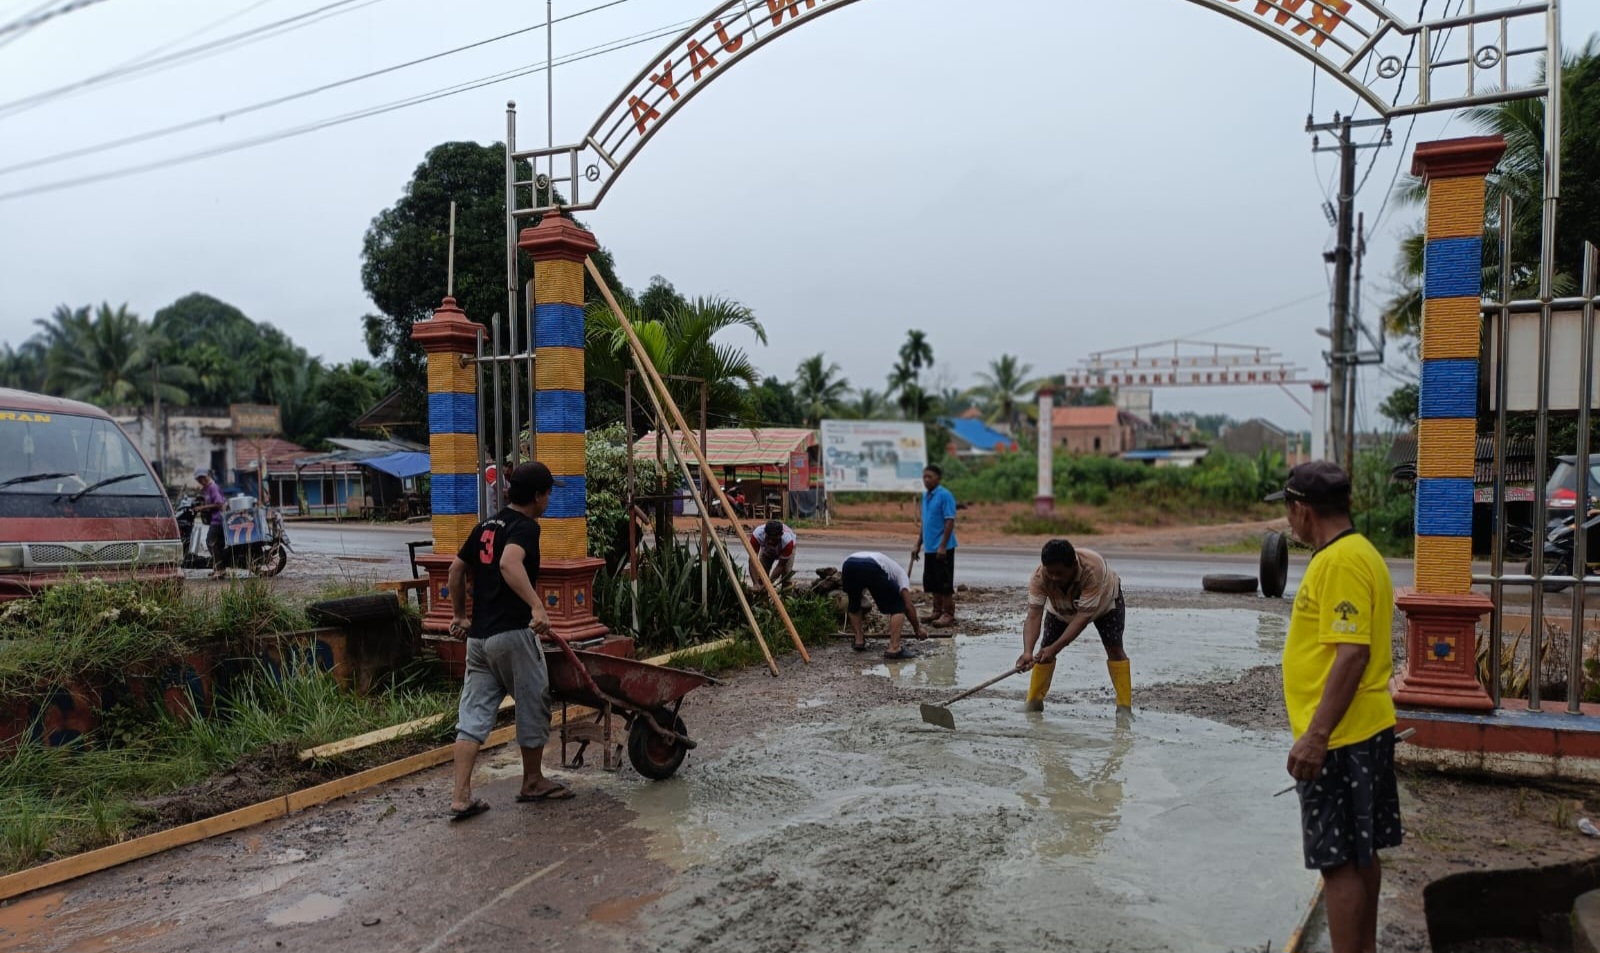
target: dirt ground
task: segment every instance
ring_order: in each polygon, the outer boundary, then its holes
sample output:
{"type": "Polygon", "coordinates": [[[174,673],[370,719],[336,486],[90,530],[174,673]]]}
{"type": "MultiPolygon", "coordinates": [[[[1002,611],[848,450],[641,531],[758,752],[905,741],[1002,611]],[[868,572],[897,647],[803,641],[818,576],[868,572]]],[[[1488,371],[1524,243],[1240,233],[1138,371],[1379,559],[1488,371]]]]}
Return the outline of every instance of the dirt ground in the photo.
{"type": "MultiPolygon", "coordinates": [[[[443,821],[448,769],[435,769],[299,815],[136,862],[0,905],[0,952],[231,950],[490,950],[512,945],[559,951],[703,949],[810,949],[805,932],[848,940],[826,917],[880,916],[892,892],[851,893],[886,873],[836,844],[819,842],[804,863],[837,873],[840,893],[789,894],[798,881],[754,854],[733,857],[714,883],[735,892],[713,904],[679,888],[709,873],[663,859],[650,819],[637,811],[639,780],[630,773],[560,772],[580,794],[564,804],[516,805],[516,753],[502,748],[481,760],[479,790],[495,809],[459,826],[443,821]],[[700,920],[722,924],[788,904],[811,912],[779,920],[801,936],[740,932],[709,938],[683,929],[700,920]]],[[[1600,799],[1594,793],[1412,774],[1403,777],[1406,844],[1388,854],[1380,949],[1428,951],[1422,895],[1427,883],[1459,871],[1555,864],[1600,855],[1600,843],[1577,834],[1575,817],[1600,818],[1600,799]]],[[[828,720],[865,717],[950,693],[861,676],[862,658],[841,642],[814,651],[812,666],[788,658],[778,680],[752,668],[692,695],[683,712],[699,744],[684,772],[746,759],[778,733],[828,720]]],[[[1250,733],[1285,729],[1277,669],[1260,665],[1224,681],[1140,684],[1135,638],[1181,637],[1181,633],[1129,633],[1138,710],[1189,715],[1250,733]]],[[[1020,591],[971,588],[961,594],[962,634],[1005,639],[1014,627],[1020,591]]],[[[1288,604],[1254,597],[1150,591],[1129,593],[1129,604],[1149,609],[1240,610],[1285,616],[1288,604]]],[[[876,850],[906,852],[927,839],[960,835],[916,821],[911,810],[884,830],[876,850]]],[[[928,949],[989,949],[990,942],[962,933],[973,925],[905,923],[908,938],[930,928],[928,949]]],[[[953,864],[910,882],[968,890],[985,876],[981,866],[953,864]]],[[[783,788],[727,791],[781,815],[792,802],[783,788]]],[[[222,791],[216,804],[174,803],[172,817],[233,805],[222,791]]],[[[995,837],[1013,836],[1023,820],[994,813],[995,837]]],[[[1108,695],[1102,687],[1062,701],[1103,706],[1108,695]]],[[[1100,949],[1040,935],[1045,948],[1100,949]]],[[[712,805],[704,823],[724,823],[712,805]]]]}

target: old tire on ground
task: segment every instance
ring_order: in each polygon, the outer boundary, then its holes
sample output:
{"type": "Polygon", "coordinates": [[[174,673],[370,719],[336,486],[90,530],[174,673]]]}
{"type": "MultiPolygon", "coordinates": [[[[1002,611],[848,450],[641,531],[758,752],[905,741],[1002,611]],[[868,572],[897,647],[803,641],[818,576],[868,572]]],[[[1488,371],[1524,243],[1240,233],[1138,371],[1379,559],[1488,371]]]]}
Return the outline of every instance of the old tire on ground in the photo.
{"type": "Polygon", "coordinates": [[[321,601],[308,605],[306,609],[307,617],[314,623],[329,625],[353,625],[396,621],[401,617],[402,609],[399,601],[394,593],[383,592],[321,601]]]}
{"type": "Polygon", "coordinates": [[[1281,598],[1286,590],[1288,570],[1288,542],[1283,533],[1269,532],[1263,538],[1260,560],[1260,586],[1262,594],[1269,598],[1281,598]]]}
{"type": "Polygon", "coordinates": [[[1254,594],[1258,587],[1257,577],[1249,575],[1237,574],[1212,574],[1202,577],[1202,587],[1206,592],[1236,594],[1254,594]]]}
{"type": "MultiPolygon", "coordinates": [[[[635,717],[630,727],[628,739],[628,753],[630,762],[641,775],[652,780],[664,780],[672,776],[683,762],[688,750],[681,742],[661,738],[648,724],[643,717],[635,717]]],[[[664,710],[658,710],[651,713],[658,723],[682,735],[687,735],[682,719],[664,710]]]]}

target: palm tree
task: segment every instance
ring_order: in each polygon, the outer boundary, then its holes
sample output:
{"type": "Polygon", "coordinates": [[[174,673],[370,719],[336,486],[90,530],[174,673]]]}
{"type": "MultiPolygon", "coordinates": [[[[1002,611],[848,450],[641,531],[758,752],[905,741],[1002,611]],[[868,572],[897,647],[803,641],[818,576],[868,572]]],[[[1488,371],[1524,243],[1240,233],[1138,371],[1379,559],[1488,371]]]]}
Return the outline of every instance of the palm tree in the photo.
{"type": "Polygon", "coordinates": [[[40,338],[36,336],[14,348],[8,343],[0,345],[0,386],[30,391],[42,391],[45,386],[45,348],[40,338]]]}
{"type": "Polygon", "coordinates": [[[866,420],[879,419],[885,415],[889,407],[889,402],[885,394],[869,388],[865,388],[858,392],[855,402],[850,406],[849,411],[855,418],[866,420]]]}
{"type": "Polygon", "coordinates": [[[978,373],[980,384],[967,393],[978,399],[987,412],[986,421],[992,423],[1001,421],[1014,430],[1019,424],[1019,405],[1041,386],[1041,381],[1028,379],[1032,369],[1031,365],[1022,363],[1015,355],[1004,354],[990,362],[988,371],[978,373]]]}
{"type": "MultiPolygon", "coordinates": [[[[713,424],[730,420],[754,426],[757,409],[751,393],[760,385],[760,375],[745,349],[715,340],[726,329],[741,327],[750,330],[761,344],[768,343],[764,328],[749,307],[724,298],[700,298],[667,307],[658,320],[643,320],[637,306],[623,305],[655,369],[664,377],[670,375],[700,379],[693,381],[667,381],[667,387],[692,427],[697,424],[702,379],[708,384],[708,414],[713,424]]],[[[634,367],[628,339],[615,315],[601,302],[588,308],[586,368],[590,380],[606,382],[620,389],[624,386],[626,372],[634,367]]],[[[648,405],[648,398],[639,393],[635,397],[648,405]]]]}
{"type": "Polygon", "coordinates": [[[825,415],[836,413],[850,392],[849,382],[840,375],[841,369],[837,363],[830,362],[824,367],[824,356],[820,352],[802,360],[797,367],[794,390],[804,415],[804,426],[815,427],[825,415]]]}
{"type": "Polygon", "coordinates": [[[957,417],[966,412],[972,405],[972,400],[969,393],[954,387],[945,387],[932,397],[932,401],[940,414],[951,417],[957,417]]]}
{"type": "Polygon", "coordinates": [[[124,304],[114,310],[105,302],[91,315],[88,306],[73,310],[64,305],[57,307],[49,320],[39,320],[46,351],[46,386],[64,396],[103,405],[142,403],[157,391],[157,378],[162,399],[172,403],[187,403],[187,393],[177,385],[193,380],[193,372],[182,366],[161,366],[157,357],[162,342],[124,304]]]}
{"type": "Polygon", "coordinates": [[[887,393],[894,396],[904,418],[910,420],[919,420],[926,417],[931,407],[931,402],[927,393],[920,387],[918,370],[907,358],[902,358],[893,368],[888,379],[887,393]]]}
{"type": "Polygon", "coordinates": [[[910,383],[920,384],[920,372],[923,368],[933,366],[934,354],[925,332],[917,329],[910,329],[907,333],[907,339],[898,352],[901,362],[910,372],[910,383]]]}

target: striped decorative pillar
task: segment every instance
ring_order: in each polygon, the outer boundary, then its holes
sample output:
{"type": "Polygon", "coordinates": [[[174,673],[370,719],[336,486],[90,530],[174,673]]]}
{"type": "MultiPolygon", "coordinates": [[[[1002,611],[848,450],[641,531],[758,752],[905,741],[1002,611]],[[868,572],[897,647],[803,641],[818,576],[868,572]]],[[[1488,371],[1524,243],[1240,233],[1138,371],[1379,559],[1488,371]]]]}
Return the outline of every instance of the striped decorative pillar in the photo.
{"type": "Polygon", "coordinates": [[[592,593],[594,575],[605,561],[588,556],[586,484],[585,327],[584,260],[599,247],[593,236],[566,216],[548,212],[535,227],[522,230],[518,246],[529,254],[534,266],[535,390],[533,457],[547,465],[559,482],[541,521],[541,569],[537,586],[558,636],[571,640],[588,639],[608,632],[593,614],[592,593]]]}
{"type": "Polygon", "coordinates": [[[1397,602],[1408,618],[1408,665],[1396,684],[1396,700],[1408,705],[1487,711],[1493,704],[1476,678],[1475,630],[1478,620],[1493,607],[1486,597],[1472,592],[1471,569],[1478,383],[1481,342],[1481,281],[1486,176],[1506,149],[1501,137],[1477,137],[1418,144],[1411,172],[1423,178],[1427,193],[1415,520],[1415,591],[1401,594],[1397,602]]]}
{"type": "Polygon", "coordinates": [[[470,321],[452,297],[446,297],[429,320],[414,323],[411,337],[422,346],[427,356],[428,406],[433,553],[416,560],[428,573],[429,609],[423,621],[424,630],[432,633],[447,632],[452,615],[446,588],[449,564],[477,522],[479,477],[477,471],[478,399],[474,366],[479,326],[470,321]]]}

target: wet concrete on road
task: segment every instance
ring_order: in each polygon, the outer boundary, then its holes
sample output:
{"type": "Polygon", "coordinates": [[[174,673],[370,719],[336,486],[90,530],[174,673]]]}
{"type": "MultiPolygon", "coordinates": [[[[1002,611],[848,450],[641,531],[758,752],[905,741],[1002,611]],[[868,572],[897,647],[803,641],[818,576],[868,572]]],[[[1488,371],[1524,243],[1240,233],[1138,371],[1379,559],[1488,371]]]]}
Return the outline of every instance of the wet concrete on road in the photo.
{"type": "MultiPolygon", "coordinates": [[[[557,951],[818,950],[1235,950],[1282,943],[1309,901],[1314,880],[1300,866],[1295,806],[1270,794],[1280,783],[1288,735],[1149,710],[1120,722],[1109,705],[1102,650],[1091,632],[1065,654],[1050,706],[1042,716],[1021,713],[1022,677],[953,707],[956,732],[925,726],[916,709],[1010,666],[1018,650],[1008,606],[1007,633],[922,643],[919,659],[890,666],[840,645],[816,650],[810,667],[786,658],[779,680],[752,668],[689,697],[683,716],[700,745],[674,780],[649,783],[632,772],[554,771],[579,791],[572,802],[515,806],[518,752],[502,748],[481,759],[477,789],[496,809],[460,825],[442,820],[448,769],[435,769],[302,814],[139,861],[0,907],[0,951],[187,950],[499,951],[508,947],[557,951]]],[[[1283,616],[1244,609],[1135,609],[1127,627],[1136,688],[1164,677],[1221,678],[1277,655],[1283,616]]]]}

